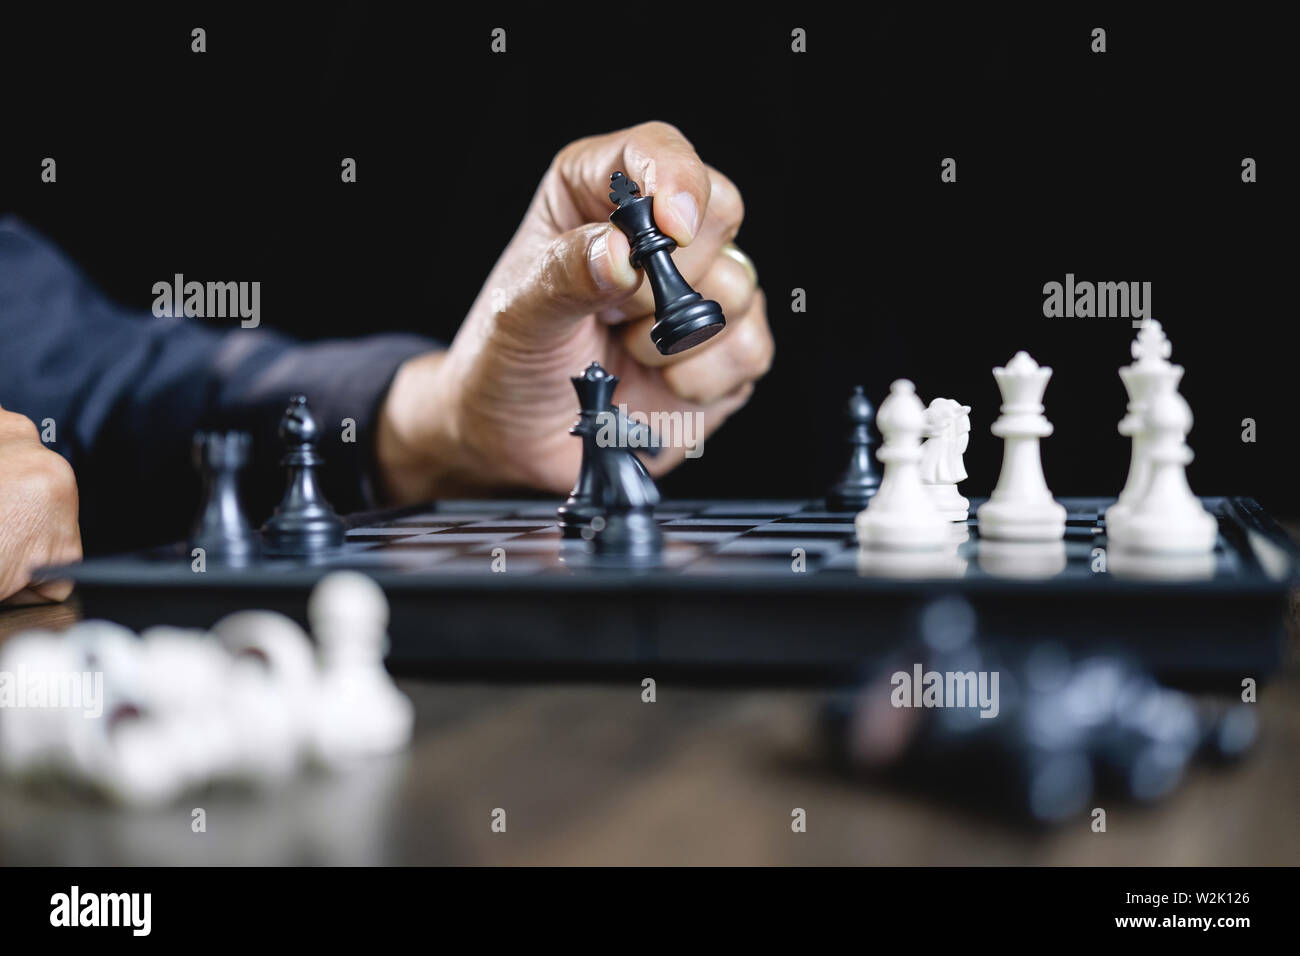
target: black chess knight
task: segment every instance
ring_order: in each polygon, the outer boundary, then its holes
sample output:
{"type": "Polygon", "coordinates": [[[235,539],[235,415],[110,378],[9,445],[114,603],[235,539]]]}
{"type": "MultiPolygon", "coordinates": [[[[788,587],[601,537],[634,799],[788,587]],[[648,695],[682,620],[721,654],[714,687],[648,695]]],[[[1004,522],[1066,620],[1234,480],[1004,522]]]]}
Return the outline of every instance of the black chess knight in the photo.
{"type": "Polygon", "coordinates": [[[627,235],[631,247],[630,260],[633,266],[644,269],[654,297],[656,323],[651,330],[651,337],[659,351],[666,355],[682,352],[709,339],[725,327],[725,318],[718,302],[705,299],[686,282],[669,256],[677,243],[659,230],[654,221],[653,197],[639,195],[639,186],[620,171],[611,174],[610,200],[618,206],[609,219],[627,235]]]}
{"type": "Polygon", "coordinates": [[[318,471],[325,461],[316,448],[321,431],[303,395],[294,395],[280,423],[279,435],[287,450],[281,462],[287,469],[287,487],[281,502],[262,530],[264,552],[270,555],[308,556],[328,551],[341,545],[344,538],[344,524],[325,498],[319,486],[318,471]]]}
{"type": "Polygon", "coordinates": [[[628,419],[612,406],[613,392],[619,380],[594,361],[580,375],[571,379],[580,403],[579,417],[569,432],[583,440],[580,474],[570,496],[557,511],[564,537],[592,536],[598,553],[651,557],[660,551],[662,536],[654,519],[654,508],[659,500],[659,493],[648,471],[630,447],[603,441],[601,435],[627,436],[627,446],[641,447],[652,456],[659,452],[647,425],[628,419]]]}

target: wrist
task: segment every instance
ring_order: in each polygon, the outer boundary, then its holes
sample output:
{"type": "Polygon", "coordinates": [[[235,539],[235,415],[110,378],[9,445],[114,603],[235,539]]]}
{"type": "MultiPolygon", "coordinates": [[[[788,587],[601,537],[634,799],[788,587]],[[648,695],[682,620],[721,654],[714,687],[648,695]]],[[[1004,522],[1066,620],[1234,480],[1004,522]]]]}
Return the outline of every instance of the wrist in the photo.
{"type": "Polygon", "coordinates": [[[453,390],[447,386],[447,351],[438,351],[415,356],[402,364],[397,370],[381,408],[375,437],[375,457],[382,490],[389,504],[406,504],[441,497],[451,492],[458,482],[457,476],[463,471],[458,434],[459,415],[453,390]]]}

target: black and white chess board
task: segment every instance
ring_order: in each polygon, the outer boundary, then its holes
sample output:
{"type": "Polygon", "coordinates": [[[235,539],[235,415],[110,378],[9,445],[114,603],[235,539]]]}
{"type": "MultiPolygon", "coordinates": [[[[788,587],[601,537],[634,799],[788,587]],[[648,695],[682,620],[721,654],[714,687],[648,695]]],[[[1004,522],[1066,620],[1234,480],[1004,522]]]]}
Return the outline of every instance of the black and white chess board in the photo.
{"type": "Polygon", "coordinates": [[[1111,498],[1064,498],[1068,516],[1064,541],[1030,546],[980,540],[975,519],[954,526],[954,547],[934,554],[876,553],[858,547],[852,512],[828,512],[821,501],[667,501],[655,513],[665,538],[661,556],[646,565],[596,555],[587,540],[561,536],[554,501],[457,501],[350,517],[343,547],[313,558],[254,558],[243,564],[211,561],[199,572],[186,545],[89,560],[71,569],[88,617],[105,617],[137,629],[160,622],[204,628],[235,609],[268,608],[304,620],[307,593],[320,576],[339,568],[361,569],[382,585],[392,605],[390,665],[399,670],[433,669],[506,673],[513,665],[577,673],[658,666],[720,676],[844,680],[912,635],[931,601],[954,594],[970,604],[982,639],[1056,641],[1080,650],[1118,650],[1166,674],[1189,677],[1226,670],[1259,677],[1279,661],[1286,596],[1300,566],[1294,544],[1251,498],[1201,498],[1220,526],[1214,553],[1190,559],[1138,559],[1108,550],[1103,515],[1111,498]]]}

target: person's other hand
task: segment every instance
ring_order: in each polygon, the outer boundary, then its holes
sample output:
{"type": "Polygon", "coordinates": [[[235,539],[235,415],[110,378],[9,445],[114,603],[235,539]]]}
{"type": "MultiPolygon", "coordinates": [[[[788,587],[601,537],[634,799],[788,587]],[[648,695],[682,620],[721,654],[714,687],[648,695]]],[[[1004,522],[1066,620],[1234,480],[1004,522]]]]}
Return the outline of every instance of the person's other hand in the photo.
{"type": "MultiPolygon", "coordinates": [[[[724,176],[702,162],[681,132],[662,122],[576,141],[560,151],[545,175],[519,229],[497,263],[449,349],[408,360],[396,375],[381,413],[375,452],[389,498],[401,502],[522,486],[561,494],[573,486],[579,467],[582,445],[566,431],[576,418],[577,400],[569,379],[594,360],[621,379],[614,399],[634,413],[702,412],[705,436],[743,405],[773,359],[774,346],[753,267],[730,246],[744,215],[739,189],[724,176]],[[728,322],[725,329],[703,344],[674,356],[661,356],[648,336],[654,310],[650,289],[630,263],[628,239],[610,221],[609,178],[621,169],[654,199],[655,223],[681,247],[672,257],[685,278],[704,298],[719,301],[728,322]]],[[[681,462],[687,449],[667,446],[645,464],[659,475],[681,462]]]]}
{"type": "Polygon", "coordinates": [[[50,582],[34,585],[31,581],[31,571],[43,566],[69,563],[80,559],[82,554],[78,520],[78,493],[72,468],[64,459],[41,443],[36,427],[27,417],[0,409],[0,602],[15,604],[65,600],[72,588],[69,582],[50,582]]]}

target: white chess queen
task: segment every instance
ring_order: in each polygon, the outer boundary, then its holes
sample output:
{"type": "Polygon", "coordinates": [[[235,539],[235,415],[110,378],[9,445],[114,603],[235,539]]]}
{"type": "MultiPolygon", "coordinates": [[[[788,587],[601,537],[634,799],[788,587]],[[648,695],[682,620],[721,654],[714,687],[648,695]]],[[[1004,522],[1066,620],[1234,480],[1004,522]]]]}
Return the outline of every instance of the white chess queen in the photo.
{"type": "Polygon", "coordinates": [[[980,536],[994,539],[1028,541],[1050,541],[1064,538],[1066,511],[1053,497],[1046,484],[1041,462],[1039,441],[1053,433],[1053,427],[1043,414],[1042,397],[1052,373],[1052,368],[1039,366],[1026,352],[1020,350],[1005,367],[994,368],[993,373],[1003,399],[1000,416],[990,430],[1004,441],[1004,456],[998,482],[988,501],[977,510],[980,536]]]}
{"type": "Polygon", "coordinates": [[[962,457],[968,446],[970,429],[969,407],[951,399],[934,398],[926,410],[926,440],[923,444],[920,466],[921,477],[931,498],[944,517],[950,521],[965,521],[969,515],[969,500],[959,493],[956,485],[967,478],[962,457]]]}

